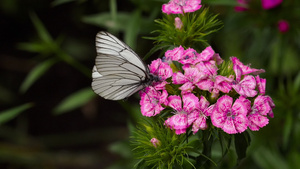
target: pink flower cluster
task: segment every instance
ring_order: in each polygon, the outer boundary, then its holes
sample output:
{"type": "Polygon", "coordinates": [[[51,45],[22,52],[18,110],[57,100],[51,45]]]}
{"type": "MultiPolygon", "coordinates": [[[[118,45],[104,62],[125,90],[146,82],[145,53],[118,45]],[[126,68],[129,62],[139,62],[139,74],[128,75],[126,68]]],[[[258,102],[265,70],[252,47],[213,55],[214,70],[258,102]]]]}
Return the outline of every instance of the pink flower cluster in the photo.
{"type": "Polygon", "coordinates": [[[240,133],[244,131],[248,128],[251,130],[256,131],[267,125],[269,121],[268,117],[274,117],[272,110],[275,106],[270,96],[265,95],[266,79],[260,78],[259,74],[265,70],[252,68],[248,65],[244,65],[237,57],[231,57],[229,66],[221,66],[223,61],[219,55],[210,47],[208,47],[200,53],[191,48],[185,49],[180,46],[166,52],[164,58],[155,60],[149,65],[150,73],[158,76],[162,80],[140,92],[141,98],[140,104],[142,115],[149,117],[157,115],[166,110],[172,110],[170,115],[165,121],[165,125],[174,130],[178,134],[185,133],[190,126],[194,134],[199,130],[206,130],[209,126],[208,120],[214,126],[220,128],[225,132],[231,134],[240,133]],[[174,96],[174,90],[180,91],[174,96]],[[179,63],[180,68],[173,63],[179,63]],[[228,72],[225,76],[224,72],[228,72]],[[223,72],[222,75],[218,72],[223,72]]]}
{"type": "MultiPolygon", "coordinates": [[[[266,10],[268,10],[276,7],[280,5],[283,1],[284,0],[261,0],[262,8],[266,10]]],[[[248,10],[248,7],[251,0],[237,0],[237,2],[239,5],[235,7],[235,11],[240,12],[248,10]]]]}
{"type": "Polygon", "coordinates": [[[170,0],[169,3],[165,4],[162,5],[162,9],[163,13],[170,14],[181,14],[185,13],[192,12],[196,11],[200,9],[202,5],[200,5],[201,1],[202,0],[170,0]]]}

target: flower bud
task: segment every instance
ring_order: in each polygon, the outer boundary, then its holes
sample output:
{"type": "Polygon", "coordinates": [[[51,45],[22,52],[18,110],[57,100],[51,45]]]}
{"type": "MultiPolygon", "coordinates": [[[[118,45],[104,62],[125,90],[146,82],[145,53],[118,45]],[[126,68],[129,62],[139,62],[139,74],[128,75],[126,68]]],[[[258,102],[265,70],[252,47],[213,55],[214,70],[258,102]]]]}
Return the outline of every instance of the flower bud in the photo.
{"type": "Polygon", "coordinates": [[[285,20],[279,20],[278,23],[278,28],[281,33],[285,33],[289,31],[289,22],[285,20]]]}
{"type": "Polygon", "coordinates": [[[175,20],[175,25],[176,29],[181,29],[183,25],[183,24],[180,18],[178,17],[176,17],[175,20]]]}
{"type": "Polygon", "coordinates": [[[262,1],[262,5],[263,9],[267,10],[273,8],[274,8],[281,4],[283,0],[262,0],[261,3],[262,1]]]}
{"type": "Polygon", "coordinates": [[[153,137],[150,141],[156,149],[157,147],[158,146],[160,145],[160,141],[158,139],[154,138],[153,137]]]}

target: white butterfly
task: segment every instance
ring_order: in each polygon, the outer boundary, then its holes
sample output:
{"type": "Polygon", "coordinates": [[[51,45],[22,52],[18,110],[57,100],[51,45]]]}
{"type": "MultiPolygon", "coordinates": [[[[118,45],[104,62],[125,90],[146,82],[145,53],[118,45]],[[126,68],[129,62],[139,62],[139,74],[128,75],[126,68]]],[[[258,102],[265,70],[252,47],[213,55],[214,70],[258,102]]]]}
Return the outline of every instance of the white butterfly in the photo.
{"type": "Polygon", "coordinates": [[[106,99],[111,100],[120,100],[128,97],[147,86],[151,85],[153,81],[157,81],[160,79],[158,77],[150,73],[149,69],[132,49],[123,42],[118,39],[114,36],[109,33],[100,31],[96,36],[96,45],[97,55],[92,75],[93,81],[91,86],[95,93],[106,99]]]}

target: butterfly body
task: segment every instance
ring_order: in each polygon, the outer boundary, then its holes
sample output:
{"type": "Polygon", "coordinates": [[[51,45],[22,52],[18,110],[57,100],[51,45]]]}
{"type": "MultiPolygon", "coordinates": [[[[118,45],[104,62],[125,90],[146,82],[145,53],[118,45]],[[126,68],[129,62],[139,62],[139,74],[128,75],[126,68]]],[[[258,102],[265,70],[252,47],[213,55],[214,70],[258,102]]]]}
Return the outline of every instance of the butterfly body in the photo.
{"type": "Polygon", "coordinates": [[[160,79],[158,77],[150,73],[149,69],[143,62],[139,57],[131,48],[111,34],[106,32],[99,32],[96,36],[96,44],[97,56],[96,58],[92,76],[93,78],[92,87],[93,91],[102,97],[109,100],[120,100],[128,97],[147,86],[151,85],[153,81],[157,81],[160,79]]]}

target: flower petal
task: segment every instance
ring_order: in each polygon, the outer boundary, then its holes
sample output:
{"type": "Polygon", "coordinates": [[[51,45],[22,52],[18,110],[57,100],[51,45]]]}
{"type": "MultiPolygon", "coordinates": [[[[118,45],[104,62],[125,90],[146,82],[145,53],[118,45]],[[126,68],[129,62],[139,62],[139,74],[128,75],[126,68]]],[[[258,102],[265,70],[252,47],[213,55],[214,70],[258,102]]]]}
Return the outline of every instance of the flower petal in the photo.
{"type": "Polygon", "coordinates": [[[178,114],[174,115],[169,118],[165,121],[165,125],[171,128],[171,129],[175,129],[176,134],[180,134],[185,133],[187,128],[188,128],[187,117],[187,115],[185,114],[178,114]]]}
{"type": "Polygon", "coordinates": [[[218,112],[224,113],[228,113],[226,112],[230,111],[232,104],[233,100],[230,96],[226,95],[225,95],[221,97],[220,97],[217,102],[216,104],[216,108],[218,112]]]}
{"type": "Polygon", "coordinates": [[[258,131],[261,128],[265,126],[269,123],[269,119],[267,117],[257,114],[252,114],[248,116],[249,123],[248,127],[250,127],[248,128],[254,131],[258,131]]]}
{"type": "Polygon", "coordinates": [[[237,84],[233,84],[232,86],[235,90],[238,93],[243,96],[251,97],[255,97],[253,96],[257,95],[257,91],[255,90],[256,84],[255,78],[254,77],[250,75],[246,75],[242,81],[237,84]]]}
{"type": "Polygon", "coordinates": [[[232,119],[228,118],[230,119],[228,119],[225,121],[223,126],[222,127],[223,131],[229,134],[234,134],[238,133],[238,132],[235,127],[235,125],[232,119]]]}
{"type": "Polygon", "coordinates": [[[240,61],[239,59],[235,57],[232,57],[230,58],[233,63],[233,65],[238,65],[242,70],[242,75],[248,74],[253,73],[251,74],[257,75],[264,72],[266,71],[262,69],[254,69],[249,67],[251,66],[247,66],[245,65],[241,62],[240,61]]]}
{"type": "Polygon", "coordinates": [[[202,112],[204,112],[205,109],[208,108],[209,104],[210,104],[208,100],[207,102],[207,100],[204,96],[200,96],[199,107],[202,112]]]}
{"type": "Polygon", "coordinates": [[[194,135],[197,131],[198,132],[199,129],[202,130],[208,129],[206,128],[208,127],[206,121],[206,117],[204,116],[199,116],[194,122],[192,128],[192,129],[194,135]]]}
{"type": "Polygon", "coordinates": [[[258,91],[259,89],[260,94],[264,95],[265,93],[266,83],[266,79],[260,78],[258,74],[255,78],[256,78],[256,82],[258,87],[258,91]]]}
{"type": "Polygon", "coordinates": [[[184,111],[188,113],[191,112],[193,111],[191,110],[199,109],[199,98],[194,95],[195,94],[190,93],[188,94],[186,94],[182,96],[183,103],[183,107],[184,111]]]}
{"type": "Polygon", "coordinates": [[[175,84],[183,84],[187,82],[188,82],[188,78],[180,72],[176,72],[178,73],[173,73],[172,80],[174,85],[175,84]]]}
{"type": "Polygon", "coordinates": [[[182,110],[182,102],[180,96],[172,95],[173,96],[169,96],[168,99],[168,106],[169,106],[175,110],[179,112],[183,111],[182,110]]]}

